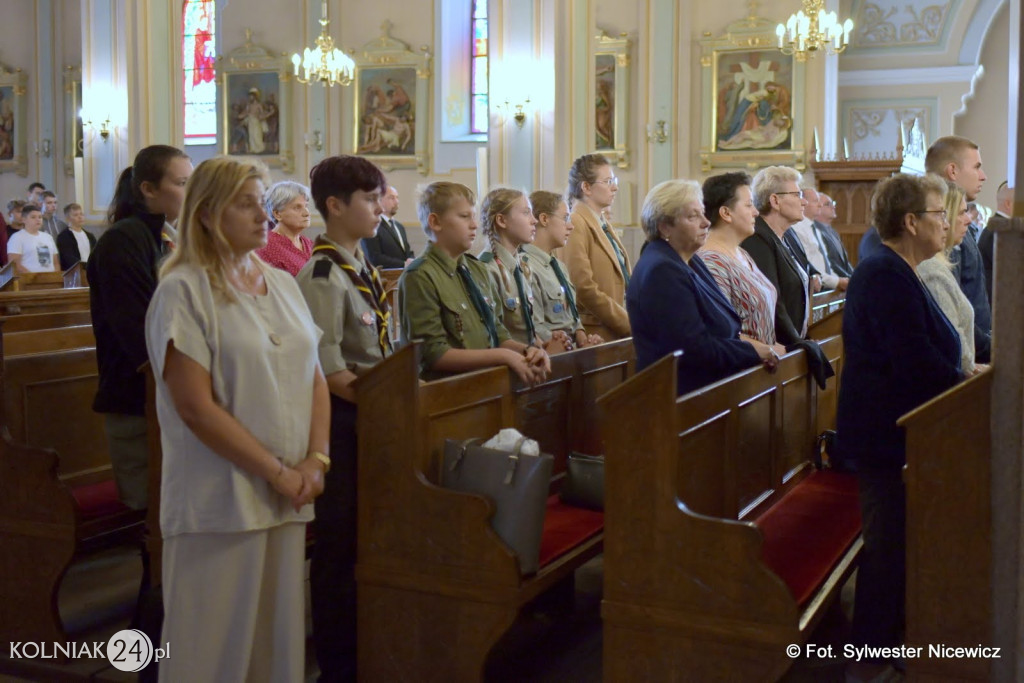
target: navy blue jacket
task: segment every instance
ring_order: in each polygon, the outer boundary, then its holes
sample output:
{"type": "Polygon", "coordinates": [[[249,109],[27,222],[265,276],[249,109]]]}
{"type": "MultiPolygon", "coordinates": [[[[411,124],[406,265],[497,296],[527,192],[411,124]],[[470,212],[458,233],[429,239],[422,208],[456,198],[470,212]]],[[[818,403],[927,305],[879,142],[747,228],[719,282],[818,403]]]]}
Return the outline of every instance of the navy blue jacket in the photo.
{"type": "Polygon", "coordinates": [[[837,417],[837,447],[840,458],[852,458],[860,469],[897,470],[905,464],[904,431],[895,423],[899,417],[953,386],[961,379],[959,336],[907,262],[883,244],[875,252],[857,266],[851,279],[843,313],[844,366],[840,386],[837,417]]]}
{"type": "Polygon", "coordinates": [[[954,264],[954,274],[962,291],[971,304],[975,314],[975,337],[976,357],[979,362],[988,362],[990,358],[992,321],[990,304],[987,291],[984,262],[977,241],[978,227],[971,225],[959,246],[954,249],[951,258],[954,264]]]}
{"type": "Polygon", "coordinates": [[[643,369],[676,350],[683,350],[678,366],[677,391],[681,395],[761,363],[760,358],[751,344],[738,338],[741,327],[741,319],[718,287],[709,271],[697,255],[691,257],[689,265],[662,239],[647,244],[635,266],[626,295],[626,303],[637,356],[637,369],[643,369]]]}
{"type": "Polygon", "coordinates": [[[874,226],[870,226],[862,237],[858,247],[858,263],[862,262],[876,252],[882,244],[880,236],[877,230],[874,226]]]}

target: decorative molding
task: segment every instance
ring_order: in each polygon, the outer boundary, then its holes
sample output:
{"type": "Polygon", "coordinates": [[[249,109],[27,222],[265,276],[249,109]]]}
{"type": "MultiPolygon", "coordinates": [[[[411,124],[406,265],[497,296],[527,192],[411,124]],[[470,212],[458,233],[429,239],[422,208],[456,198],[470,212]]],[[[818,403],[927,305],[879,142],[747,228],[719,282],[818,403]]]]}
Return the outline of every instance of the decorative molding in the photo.
{"type": "Polygon", "coordinates": [[[962,38],[958,61],[962,64],[980,64],[982,50],[990,28],[1001,8],[1009,0],[980,0],[976,6],[962,38]]]}
{"type": "Polygon", "coordinates": [[[939,109],[937,100],[933,98],[908,98],[898,99],[848,100],[841,102],[842,137],[849,144],[849,152],[855,156],[871,155],[890,152],[893,140],[923,139],[933,139],[936,134],[935,123],[939,109]]]}
{"type": "Polygon", "coordinates": [[[860,4],[854,20],[856,27],[852,41],[853,47],[863,49],[912,45],[937,45],[941,43],[951,17],[955,16],[955,0],[940,2],[933,0],[916,0],[896,2],[892,0],[878,0],[860,4]]]}
{"type": "Polygon", "coordinates": [[[955,83],[969,82],[976,78],[982,67],[978,65],[958,65],[939,67],[891,69],[873,69],[839,72],[839,87],[876,86],[901,86],[922,84],[955,83]]]}
{"type": "Polygon", "coordinates": [[[0,136],[0,173],[10,171],[22,176],[28,176],[27,141],[27,75],[19,68],[11,68],[0,63],[0,93],[3,97],[0,101],[0,136]]]}

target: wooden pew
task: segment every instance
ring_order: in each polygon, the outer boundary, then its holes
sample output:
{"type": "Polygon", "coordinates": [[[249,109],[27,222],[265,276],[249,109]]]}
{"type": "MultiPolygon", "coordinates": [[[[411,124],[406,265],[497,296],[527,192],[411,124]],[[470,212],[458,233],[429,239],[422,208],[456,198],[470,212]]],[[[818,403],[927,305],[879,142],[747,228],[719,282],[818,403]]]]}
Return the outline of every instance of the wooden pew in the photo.
{"type": "Polygon", "coordinates": [[[992,606],[991,413],[992,371],[988,370],[956,386],[899,419],[906,430],[907,463],[904,476],[907,496],[906,613],[906,646],[923,648],[922,657],[906,659],[908,681],[991,681],[991,659],[980,657],[967,658],[929,657],[929,645],[941,644],[952,647],[990,646],[994,641],[992,606]]]}
{"type": "Polygon", "coordinates": [[[78,348],[90,348],[95,346],[95,339],[91,323],[86,324],[65,326],[64,327],[10,332],[3,328],[3,352],[5,356],[15,356],[78,348]]]}
{"type": "Polygon", "coordinates": [[[0,316],[0,329],[5,333],[21,332],[52,329],[84,325],[91,325],[91,312],[87,310],[74,310],[40,313],[29,313],[17,315],[0,316]]]}
{"type": "Polygon", "coordinates": [[[24,273],[18,275],[16,288],[21,291],[30,291],[44,289],[64,289],[64,276],[62,272],[57,271],[55,272],[24,273]]]}
{"type": "Polygon", "coordinates": [[[88,311],[90,306],[89,297],[89,289],[85,287],[69,289],[48,289],[28,291],[0,291],[0,315],[7,316],[22,314],[75,311],[88,311]]]}
{"type": "Polygon", "coordinates": [[[16,271],[16,266],[13,262],[9,262],[0,269],[0,292],[15,291],[17,282],[16,281],[17,274],[16,271]]]}
{"type": "Polygon", "coordinates": [[[539,573],[521,576],[517,558],[490,528],[491,503],[482,497],[446,490],[436,485],[444,440],[491,436],[501,428],[515,426],[556,457],[556,472],[563,469],[568,450],[602,453],[596,396],[624,381],[631,374],[635,356],[630,339],[555,356],[551,378],[539,387],[527,388],[512,380],[506,367],[484,370],[421,385],[418,380],[418,347],[402,348],[359,381],[358,549],[357,577],[358,581],[359,676],[365,680],[480,680],[491,649],[513,622],[522,607],[602,551],[601,514],[549,501],[539,573]]]}
{"type": "Polygon", "coordinates": [[[57,607],[57,595],[62,578],[75,557],[108,544],[140,538],[143,514],[120,505],[114,484],[102,416],[91,409],[98,380],[94,347],[4,357],[3,441],[0,445],[0,640],[63,642],[67,639],[57,607]]]}
{"type": "Polygon", "coordinates": [[[821,392],[808,375],[803,351],[786,354],[774,375],[758,367],[678,398],[676,394],[676,356],[666,357],[599,399],[605,418],[606,482],[603,622],[604,679],[610,681],[775,681],[794,661],[786,653],[786,645],[803,643],[851,572],[861,546],[859,512],[853,476],[815,470],[810,461],[818,432],[834,425],[834,405],[843,347],[838,337],[821,345],[838,373],[821,392]]]}
{"type": "Polygon", "coordinates": [[[66,288],[89,287],[86,270],[86,263],[79,261],[62,273],[62,287],[66,288]]]}
{"type": "Polygon", "coordinates": [[[845,303],[846,292],[838,289],[819,292],[812,296],[811,321],[808,327],[807,338],[818,341],[822,341],[841,334],[842,330],[842,310],[845,303]]]}

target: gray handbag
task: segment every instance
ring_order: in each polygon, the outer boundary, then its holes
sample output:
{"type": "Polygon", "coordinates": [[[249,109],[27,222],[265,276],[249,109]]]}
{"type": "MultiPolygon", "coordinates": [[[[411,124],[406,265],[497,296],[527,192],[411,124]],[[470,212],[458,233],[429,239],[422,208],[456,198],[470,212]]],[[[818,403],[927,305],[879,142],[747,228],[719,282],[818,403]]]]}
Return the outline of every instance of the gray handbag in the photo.
{"type": "Polygon", "coordinates": [[[604,456],[594,456],[571,452],[568,458],[566,475],[560,493],[560,499],[568,505],[600,511],[604,510],[604,456]]]}
{"type": "Polygon", "coordinates": [[[490,523],[495,532],[517,554],[521,573],[525,575],[534,573],[538,570],[541,538],[553,464],[553,456],[543,453],[537,456],[519,454],[525,438],[519,441],[514,452],[481,447],[479,438],[460,442],[449,439],[445,441],[442,475],[442,486],[449,489],[482,495],[491,499],[496,509],[490,523]]]}

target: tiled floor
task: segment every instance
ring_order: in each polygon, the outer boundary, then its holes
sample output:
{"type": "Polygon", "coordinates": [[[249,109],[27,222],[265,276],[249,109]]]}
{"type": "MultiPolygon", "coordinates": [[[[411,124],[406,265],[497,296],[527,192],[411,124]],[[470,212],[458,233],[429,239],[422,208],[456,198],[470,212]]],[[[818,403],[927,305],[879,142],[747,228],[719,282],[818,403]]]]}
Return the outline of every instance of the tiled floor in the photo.
{"type": "MultiPolygon", "coordinates": [[[[600,611],[602,560],[598,557],[576,573],[575,605],[569,605],[564,592],[527,611],[493,653],[486,677],[494,682],[535,681],[539,683],[601,681],[601,632],[600,611]]],[[[73,567],[65,579],[60,598],[61,613],[77,640],[106,642],[112,634],[128,625],[141,572],[137,549],[120,548],[103,552],[73,567]]],[[[100,681],[105,683],[135,681],[138,675],[119,672],[103,660],[79,660],[63,666],[48,662],[8,660],[6,651],[0,654],[0,675],[0,683],[19,681],[100,681]]],[[[852,597],[852,581],[845,588],[841,604],[829,613],[811,638],[816,643],[841,645],[845,640],[852,597]]],[[[799,660],[783,680],[787,683],[841,683],[843,679],[842,663],[799,660]]],[[[317,673],[311,647],[307,647],[307,681],[315,681],[317,673]]]]}

